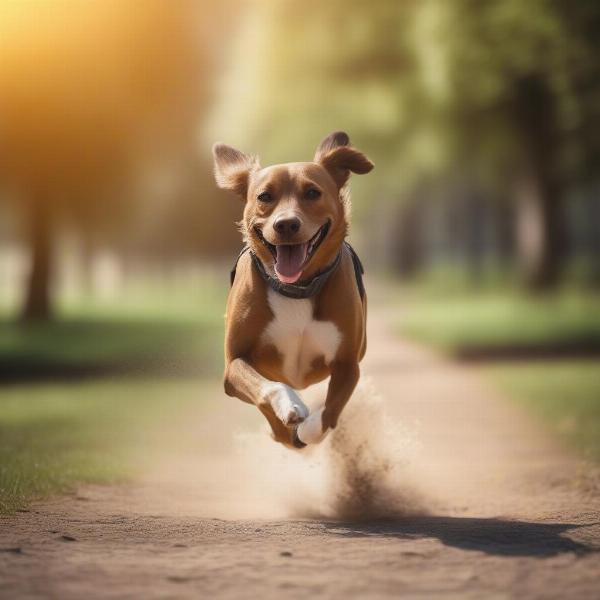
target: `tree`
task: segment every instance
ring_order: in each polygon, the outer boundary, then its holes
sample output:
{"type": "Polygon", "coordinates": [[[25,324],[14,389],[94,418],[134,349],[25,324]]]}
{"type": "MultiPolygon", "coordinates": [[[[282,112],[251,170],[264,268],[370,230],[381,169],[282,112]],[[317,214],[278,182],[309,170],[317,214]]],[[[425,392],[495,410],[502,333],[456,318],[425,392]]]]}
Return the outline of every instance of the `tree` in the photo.
{"type": "MultiPolygon", "coordinates": [[[[559,0],[535,0],[525,3],[514,0],[493,0],[485,3],[463,0],[448,3],[432,0],[421,7],[421,19],[430,11],[437,15],[439,35],[434,40],[444,82],[440,93],[430,84],[428,94],[447,128],[444,137],[449,149],[448,154],[473,165],[473,169],[491,173],[497,187],[506,187],[515,198],[517,209],[517,244],[520,267],[525,281],[532,289],[548,289],[559,281],[562,265],[568,251],[565,228],[565,202],[569,191],[585,177],[592,164],[597,163],[599,137],[594,107],[600,88],[598,73],[598,42],[600,7],[592,2],[572,3],[559,0]]],[[[422,64],[426,69],[431,40],[420,40],[422,64]]]]}
{"type": "Polygon", "coordinates": [[[105,0],[100,3],[76,2],[55,2],[35,1],[6,5],[0,27],[0,107],[2,135],[0,143],[0,180],[22,211],[31,253],[31,266],[22,312],[24,320],[49,318],[52,312],[51,291],[55,227],[67,216],[80,227],[95,229],[118,227],[133,211],[133,188],[146,171],[183,159],[190,161],[197,123],[207,107],[209,95],[208,76],[216,61],[209,44],[217,35],[221,9],[209,10],[190,0],[170,4],[161,0],[146,0],[142,7],[133,0],[105,0]]]}
{"type": "MultiPolygon", "coordinates": [[[[397,203],[410,203],[425,181],[451,182],[457,172],[488,194],[512,199],[516,206],[516,238],[517,260],[527,286],[544,290],[558,283],[567,249],[564,212],[570,193],[587,179],[596,177],[600,145],[598,98],[600,91],[600,4],[592,0],[573,3],[566,0],[420,0],[383,0],[377,3],[283,0],[276,3],[260,3],[239,37],[237,61],[244,68],[232,71],[239,96],[246,99],[244,106],[227,104],[223,121],[231,124],[231,141],[242,146],[267,148],[266,159],[281,160],[305,147],[306,154],[325,129],[346,128],[375,161],[379,177],[357,183],[370,211],[374,194],[380,209],[410,219],[411,211],[392,208],[397,203]]],[[[355,214],[362,216],[360,203],[355,214]]]]}

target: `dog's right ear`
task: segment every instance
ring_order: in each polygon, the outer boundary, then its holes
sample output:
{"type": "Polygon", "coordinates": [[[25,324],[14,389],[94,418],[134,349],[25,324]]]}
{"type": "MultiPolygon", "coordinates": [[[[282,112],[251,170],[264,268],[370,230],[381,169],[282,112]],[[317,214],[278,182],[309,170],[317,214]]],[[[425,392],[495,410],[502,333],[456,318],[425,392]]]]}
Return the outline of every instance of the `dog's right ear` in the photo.
{"type": "Polygon", "coordinates": [[[332,133],[322,140],[317,149],[315,154],[314,161],[319,162],[329,153],[337,148],[344,146],[349,146],[350,142],[349,137],[344,131],[337,131],[332,133]]]}
{"type": "Polygon", "coordinates": [[[343,188],[347,182],[351,172],[359,174],[364,174],[370,172],[374,166],[372,162],[361,152],[350,146],[350,141],[348,135],[344,132],[338,131],[331,134],[324,139],[318,147],[313,161],[322,165],[329,173],[337,184],[339,189],[343,188]]]}
{"type": "Polygon", "coordinates": [[[251,172],[260,168],[257,158],[247,155],[232,147],[221,143],[215,143],[212,149],[214,160],[214,170],[216,183],[220,188],[234,192],[240,196],[245,200],[248,188],[249,178],[251,172]]]}

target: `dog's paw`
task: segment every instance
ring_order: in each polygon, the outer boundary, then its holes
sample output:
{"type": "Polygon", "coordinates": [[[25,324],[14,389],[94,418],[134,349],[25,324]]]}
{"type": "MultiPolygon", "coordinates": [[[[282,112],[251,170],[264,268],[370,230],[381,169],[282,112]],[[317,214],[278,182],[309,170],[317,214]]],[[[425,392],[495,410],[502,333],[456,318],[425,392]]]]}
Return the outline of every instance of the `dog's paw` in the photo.
{"type": "Polygon", "coordinates": [[[305,448],[308,445],[301,440],[300,439],[298,435],[298,431],[299,425],[297,425],[293,428],[292,435],[292,444],[294,448],[299,449],[305,448]]]}
{"type": "Polygon", "coordinates": [[[325,428],[323,424],[323,407],[312,414],[297,427],[296,433],[296,437],[303,445],[320,443],[325,437],[329,431],[329,428],[325,428]]]}
{"type": "Polygon", "coordinates": [[[296,425],[301,423],[309,416],[309,410],[294,390],[285,384],[279,383],[271,383],[264,387],[263,396],[269,403],[273,409],[277,417],[287,426],[296,425]]]}

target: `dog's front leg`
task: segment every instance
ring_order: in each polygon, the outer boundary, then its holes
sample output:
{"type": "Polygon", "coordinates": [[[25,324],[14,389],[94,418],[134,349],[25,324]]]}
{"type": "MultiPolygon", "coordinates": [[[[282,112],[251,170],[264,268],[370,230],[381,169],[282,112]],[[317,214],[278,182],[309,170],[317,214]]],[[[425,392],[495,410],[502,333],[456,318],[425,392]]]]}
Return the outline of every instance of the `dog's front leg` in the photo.
{"type": "Polygon", "coordinates": [[[348,401],[358,381],[360,373],[358,362],[336,362],[331,365],[331,375],[324,407],[313,413],[297,427],[297,437],[303,444],[319,443],[331,429],[335,428],[342,410],[348,401]]]}
{"type": "Polygon", "coordinates": [[[293,431],[291,427],[300,423],[308,416],[309,410],[294,390],[285,384],[269,380],[261,375],[245,360],[241,358],[233,359],[227,366],[224,384],[226,394],[237,397],[245,402],[256,405],[266,417],[272,429],[276,440],[293,446],[293,431]]]}

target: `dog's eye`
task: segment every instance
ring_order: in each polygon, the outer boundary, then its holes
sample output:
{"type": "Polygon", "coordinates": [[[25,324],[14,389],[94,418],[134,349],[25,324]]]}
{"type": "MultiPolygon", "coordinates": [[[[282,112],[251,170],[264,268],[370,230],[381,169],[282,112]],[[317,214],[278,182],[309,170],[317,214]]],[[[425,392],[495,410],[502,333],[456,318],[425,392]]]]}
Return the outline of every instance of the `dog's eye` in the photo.
{"type": "Polygon", "coordinates": [[[260,193],[257,197],[258,200],[262,202],[270,202],[274,199],[270,192],[265,191],[265,192],[260,193]]]}
{"type": "Polygon", "coordinates": [[[305,198],[313,200],[319,198],[321,195],[321,191],[315,188],[309,188],[305,193],[305,198]]]}

